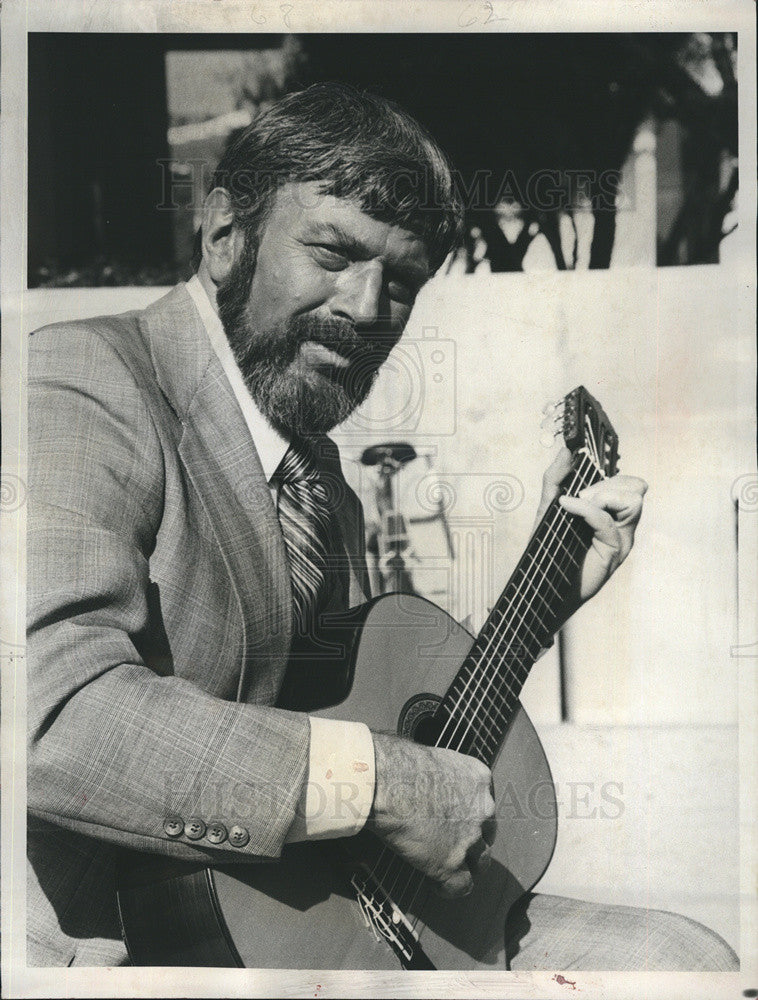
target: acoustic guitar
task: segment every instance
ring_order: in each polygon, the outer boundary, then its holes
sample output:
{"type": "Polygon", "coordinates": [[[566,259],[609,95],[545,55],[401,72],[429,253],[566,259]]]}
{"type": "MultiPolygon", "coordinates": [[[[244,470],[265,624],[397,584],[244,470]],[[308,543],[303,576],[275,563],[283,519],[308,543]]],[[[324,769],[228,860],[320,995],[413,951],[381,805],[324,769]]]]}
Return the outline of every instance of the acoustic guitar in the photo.
{"type": "MultiPolygon", "coordinates": [[[[276,863],[240,864],[210,868],[153,855],[136,855],[121,876],[117,900],[130,959],[135,965],[332,969],[505,969],[505,925],[510,908],[544,874],[556,843],[557,813],[552,777],[539,739],[518,698],[539,652],[548,645],[573,591],[592,534],[582,520],[567,513],[555,499],[545,512],[504,590],[476,638],[429,601],[412,594],[386,594],[331,621],[320,641],[333,671],[294,669],[281,703],[333,718],[365,721],[374,731],[393,731],[416,741],[474,755],[493,769],[497,825],[490,866],[475,878],[474,892],[463,898],[443,899],[427,879],[366,830],[353,838],[287,845],[276,863]]],[[[572,469],[561,488],[570,495],[616,471],[618,440],[600,405],[580,386],[565,397],[556,414],[556,424],[573,456],[572,469]]]]}

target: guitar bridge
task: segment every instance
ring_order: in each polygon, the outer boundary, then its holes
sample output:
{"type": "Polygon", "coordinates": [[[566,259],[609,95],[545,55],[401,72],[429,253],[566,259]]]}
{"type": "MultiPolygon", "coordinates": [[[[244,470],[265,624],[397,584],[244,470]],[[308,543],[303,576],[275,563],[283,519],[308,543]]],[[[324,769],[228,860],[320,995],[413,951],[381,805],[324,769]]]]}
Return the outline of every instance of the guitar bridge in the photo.
{"type": "Polygon", "coordinates": [[[416,967],[419,956],[418,936],[406,917],[375,880],[357,871],[351,878],[351,883],[356,892],[356,897],[366,926],[370,928],[377,940],[385,940],[397,955],[403,965],[407,968],[412,965],[416,967]]]}

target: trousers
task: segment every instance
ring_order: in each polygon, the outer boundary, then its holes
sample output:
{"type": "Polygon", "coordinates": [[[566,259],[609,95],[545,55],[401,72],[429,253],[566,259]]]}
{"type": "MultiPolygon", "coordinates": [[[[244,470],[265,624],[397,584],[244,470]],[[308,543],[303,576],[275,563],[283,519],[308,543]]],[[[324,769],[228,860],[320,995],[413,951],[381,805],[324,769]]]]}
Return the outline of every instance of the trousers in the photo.
{"type": "Polygon", "coordinates": [[[518,971],[557,970],[586,971],[737,971],[740,963],[733,949],[715,932],[685,916],[661,910],[599,904],[547,894],[527,893],[512,910],[506,926],[506,951],[509,970],[518,971]]]}

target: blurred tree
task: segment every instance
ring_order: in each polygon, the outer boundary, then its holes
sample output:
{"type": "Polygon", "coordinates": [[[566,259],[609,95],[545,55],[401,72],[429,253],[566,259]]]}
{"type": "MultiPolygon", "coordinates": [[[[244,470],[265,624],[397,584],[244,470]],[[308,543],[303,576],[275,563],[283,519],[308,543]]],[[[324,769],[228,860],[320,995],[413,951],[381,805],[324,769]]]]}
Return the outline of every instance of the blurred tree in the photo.
{"type": "Polygon", "coordinates": [[[663,62],[656,110],[659,120],[671,119],[679,123],[681,131],[682,198],[680,208],[667,235],[659,239],[658,263],[662,265],[718,263],[720,241],[737,226],[725,227],[725,219],[733,206],[738,187],[738,116],[736,62],[737,54],[737,35],[728,33],[699,34],[688,35],[670,58],[663,62]]]}
{"type": "Polygon", "coordinates": [[[675,165],[665,207],[658,198],[658,263],[716,263],[737,189],[737,34],[607,34],[494,34],[126,35],[29,35],[29,220],[28,265],[29,284],[169,283],[185,275],[205,177],[197,162],[211,169],[234,130],[282,94],[316,80],[339,79],[379,92],[405,106],[442,142],[456,166],[467,213],[467,236],[460,266],[471,272],[484,259],[493,271],[519,271],[536,238],[543,237],[556,268],[608,268],[614,249],[621,174],[642,122],[657,121],[675,165]],[[156,166],[167,165],[177,204],[164,211],[165,177],[156,166]],[[172,90],[174,56],[184,66],[172,90]],[[139,78],[123,68],[141,65],[139,78]]]}
{"type": "Polygon", "coordinates": [[[735,36],[718,35],[585,33],[530,35],[311,35],[300,38],[309,63],[308,80],[338,78],[383,93],[412,111],[444,145],[458,169],[467,212],[466,268],[473,271],[477,261],[476,246],[483,241],[492,271],[520,270],[533,239],[540,233],[547,239],[558,269],[576,266],[577,241],[574,212],[589,205],[594,223],[589,259],[591,269],[610,265],[616,229],[616,200],[622,171],[640,124],[653,114],[658,121],[670,116],[681,120],[688,135],[687,160],[692,189],[671,240],[689,240],[688,260],[717,259],[721,223],[736,188],[736,170],[723,191],[715,184],[724,149],[737,151],[736,80],[732,56],[736,48],[735,36]],[[707,38],[723,89],[714,94],[712,72],[705,85],[700,51],[692,38],[707,38]],[[522,224],[516,238],[508,239],[500,222],[503,206],[515,207],[522,224]],[[574,246],[567,262],[561,238],[561,219],[565,216],[573,226],[574,246]]]}

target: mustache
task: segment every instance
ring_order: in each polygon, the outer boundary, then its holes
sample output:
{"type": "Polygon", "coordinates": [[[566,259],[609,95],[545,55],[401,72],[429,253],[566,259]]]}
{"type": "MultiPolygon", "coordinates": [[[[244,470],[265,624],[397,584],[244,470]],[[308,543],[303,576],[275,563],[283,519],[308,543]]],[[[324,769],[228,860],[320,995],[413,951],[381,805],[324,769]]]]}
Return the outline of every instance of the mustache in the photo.
{"type": "Polygon", "coordinates": [[[390,352],[397,339],[397,335],[393,335],[389,329],[374,328],[370,331],[358,331],[355,325],[347,319],[335,316],[323,317],[307,314],[302,314],[292,318],[287,325],[292,344],[299,348],[300,344],[309,341],[316,342],[341,355],[349,362],[374,357],[384,360],[390,352]]]}

